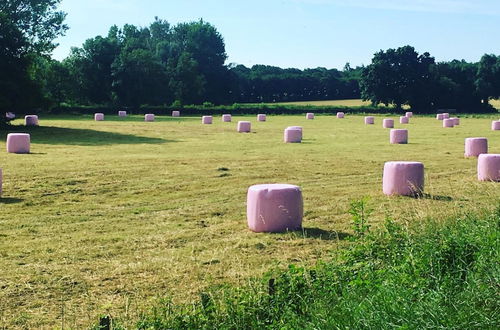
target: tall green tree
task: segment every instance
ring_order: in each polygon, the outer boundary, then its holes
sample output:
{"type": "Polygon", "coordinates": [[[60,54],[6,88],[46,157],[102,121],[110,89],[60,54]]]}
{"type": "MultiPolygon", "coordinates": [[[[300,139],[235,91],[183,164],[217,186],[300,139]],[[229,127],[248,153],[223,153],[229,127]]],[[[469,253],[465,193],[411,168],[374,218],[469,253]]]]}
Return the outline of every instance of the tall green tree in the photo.
{"type": "Polygon", "coordinates": [[[418,54],[412,46],[405,46],[397,49],[389,49],[386,51],[380,51],[375,54],[370,65],[365,68],[362,75],[361,86],[362,95],[363,99],[372,101],[375,104],[382,103],[386,105],[393,104],[399,109],[404,105],[409,105],[415,109],[429,109],[432,105],[432,96],[429,92],[430,88],[434,82],[431,69],[435,61],[433,57],[428,53],[418,54]]]}
{"type": "Polygon", "coordinates": [[[478,66],[477,73],[476,85],[478,93],[482,99],[484,103],[488,103],[489,98],[500,98],[500,57],[492,54],[484,54],[481,59],[478,66]]]}
{"type": "MultiPolygon", "coordinates": [[[[0,5],[0,73],[0,111],[14,111],[27,109],[40,106],[42,102],[40,87],[32,80],[32,67],[34,60],[37,56],[48,56],[56,46],[53,41],[56,37],[64,34],[67,27],[63,22],[66,14],[56,9],[61,0],[1,0],[0,5]]],[[[1,115],[0,124],[5,123],[5,119],[1,115]]]]}

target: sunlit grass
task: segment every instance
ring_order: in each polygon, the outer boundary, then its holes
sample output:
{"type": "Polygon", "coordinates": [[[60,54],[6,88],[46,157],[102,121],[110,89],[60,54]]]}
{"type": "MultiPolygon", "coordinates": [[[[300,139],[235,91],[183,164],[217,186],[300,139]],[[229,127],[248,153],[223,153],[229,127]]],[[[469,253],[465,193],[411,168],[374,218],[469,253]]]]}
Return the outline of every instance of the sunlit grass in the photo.
{"type": "Polygon", "coordinates": [[[351,229],[347,212],[351,200],[368,195],[375,208],[372,223],[380,224],[388,213],[397,219],[401,214],[423,219],[428,216],[442,217],[453,213],[483,208],[498,200],[499,184],[476,181],[476,159],[463,159],[463,142],[465,137],[484,136],[489,139],[490,152],[500,153],[500,135],[490,129],[491,116],[462,118],[460,127],[445,129],[432,117],[414,117],[408,126],[410,141],[409,145],[389,145],[388,130],[381,128],[381,117],[376,117],[376,125],[364,126],[362,116],[348,116],[341,120],[327,115],[308,121],[302,116],[268,116],[268,122],[256,122],[253,117],[233,117],[233,123],[223,123],[216,117],[213,125],[201,125],[199,118],[158,118],[155,123],[146,123],[138,116],[121,119],[107,115],[105,122],[95,122],[89,117],[40,118],[41,128],[20,128],[32,134],[32,155],[0,154],[0,165],[4,173],[4,191],[0,204],[0,327],[39,327],[60,326],[83,327],[93,322],[99,313],[121,314],[131,319],[157,295],[171,294],[177,301],[188,301],[204,288],[217,283],[242,283],[271,269],[292,263],[309,265],[320,259],[332,256],[351,229]],[[305,206],[304,232],[281,234],[255,234],[247,231],[245,215],[246,189],[250,184],[284,182],[302,186],[305,206]],[[391,160],[421,160],[426,166],[426,192],[432,195],[425,199],[389,198],[381,194],[382,163],[391,160]],[[291,125],[303,125],[305,138],[302,144],[282,144],[283,129],[291,125]],[[244,119],[252,121],[252,134],[236,134],[236,121],[244,119]]]}

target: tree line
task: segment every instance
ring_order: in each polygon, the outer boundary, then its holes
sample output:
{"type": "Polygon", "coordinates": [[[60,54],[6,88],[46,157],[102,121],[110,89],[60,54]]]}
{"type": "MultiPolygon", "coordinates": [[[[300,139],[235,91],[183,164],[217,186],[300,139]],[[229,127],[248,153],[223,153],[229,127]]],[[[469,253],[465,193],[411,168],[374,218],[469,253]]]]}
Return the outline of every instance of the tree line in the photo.
{"type": "Polygon", "coordinates": [[[227,57],[223,38],[214,26],[202,20],[172,26],[167,21],[157,18],[146,28],[127,24],[122,27],[112,26],[106,36],[97,36],[87,40],[79,47],[73,47],[68,57],[60,62],[49,57],[55,46],[53,39],[64,34],[68,27],[64,24],[65,14],[57,9],[60,0],[3,0],[0,6],[0,111],[30,111],[64,105],[125,107],[182,105],[208,103],[219,104],[304,101],[357,98],[369,100],[374,104],[394,105],[399,108],[406,104],[416,111],[443,108],[453,108],[463,111],[482,111],[487,108],[489,99],[500,97],[500,56],[486,54],[476,63],[461,61],[438,62],[428,53],[419,54],[410,46],[376,52],[370,65],[352,68],[348,63],[343,70],[320,68],[302,70],[262,65],[246,66],[226,63],[227,57]]]}

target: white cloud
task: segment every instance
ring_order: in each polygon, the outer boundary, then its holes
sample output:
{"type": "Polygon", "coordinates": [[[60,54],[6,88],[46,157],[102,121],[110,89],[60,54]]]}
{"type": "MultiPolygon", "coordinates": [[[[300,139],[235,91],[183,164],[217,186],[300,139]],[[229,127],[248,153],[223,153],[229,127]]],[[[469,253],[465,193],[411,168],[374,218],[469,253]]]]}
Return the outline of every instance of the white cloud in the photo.
{"type": "Polygon", "coordinates": [[[425,12],[450,13],[490,15],[500,16],[500,1],[496,0],[408,0],[293,0],[294,2],[299,3],[333,5],[337,6],[379,9],[402,11],[425,12]]]}

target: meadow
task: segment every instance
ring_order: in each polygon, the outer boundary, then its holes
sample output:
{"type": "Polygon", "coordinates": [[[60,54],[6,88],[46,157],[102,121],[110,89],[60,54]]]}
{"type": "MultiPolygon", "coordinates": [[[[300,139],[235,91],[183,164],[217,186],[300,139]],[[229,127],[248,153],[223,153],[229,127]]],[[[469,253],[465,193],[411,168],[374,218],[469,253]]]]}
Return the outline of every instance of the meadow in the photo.
{"type": "MultiPolygon", "coordinates": [[[[109,115],[104,122],[94,122],[90,116],[40,117],[40,127],[13,127],[13,131],[30,132],[32,142],[30,155],[0,153],[0,166],[4,172],[3,194],[0,200],[0,327],[85,327],[95,322],[98,315],[107,313],[119,316],[123,322],[133,324],[142,310],[164,296],[171,296],[174,302],[189,302],[209,287],[225,284],[242,285],[272,269],[286,268],[290,264],[309,266],[323,259],[334,258],[339,248],[350,243],[347,239],[353,233],[348,212],[350,201],[367,196],[374,210],[369,222],[374,228],[383,224],[386,217],[424,221],[428,218],[444,219],[452,215],[483,210],[497,205],[499,198],[499,183],[476,181],[476,159],[463,159],[463,144],[466,137],[483,136],[489,139],[490,153],[500,153],[500,134],[490,130],[491,121],[499,116],[462,116],[461,125],[451,129],[442,128],[440,122],[429,116],[415,116],[407,127],[409,131],[409,145],[389,145],[388,130],[381,127],[383,116],[377,116],[375,125],[364,126],[362,116],[347,115],[344,120],[324,115],[308,121],[302,116],[268,116],[267,122],[256,122],[254,117],[233,117],[233,123],[223,123],[215,116],[213,125],[201,125],[199,117],[178,118],[158,117],[154,123],[145,123],[142,116],[130,116],[124,119],[109,115]],[[275,182],[296,184],[302,187],[305,211],[302,231],[279,234],[254,234],[247,229],[245,215],[246,189],[253,184],[275,182]],[[391,160],[414,160],[423,162],[427,170],[424,198],[386,197],[381,192],[383,162],[391,160]],[[300,144],[282,144],[284,128],[292,125],[304,126],[304,141],[300,144]],[[243,119],[252,121],[252,133],[240,134],[235,131],[236,122],[243,119]]],[[[2,132],[0,147],[4,150],[6,132],[2,132]]]]}

